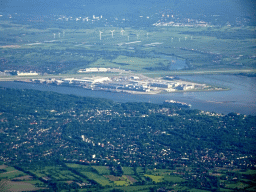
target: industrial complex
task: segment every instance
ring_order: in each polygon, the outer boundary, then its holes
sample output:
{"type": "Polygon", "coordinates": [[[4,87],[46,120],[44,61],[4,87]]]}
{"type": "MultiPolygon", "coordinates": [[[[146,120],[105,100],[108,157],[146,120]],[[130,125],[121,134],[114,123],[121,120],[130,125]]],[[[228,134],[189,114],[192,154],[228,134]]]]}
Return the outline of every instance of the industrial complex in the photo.
{"type": "Polygon", "coordinates": [[[137,74],[127,73],[109,77],[105,76],[94,76],[94,74],[98,74],[100,72],[112,72],[123,71],[119,69],[97,68],[87,68],[85,69],[81,69],[77,72],[82,73],[91,73],[93,76],[87,76],[79,78],[56,78],[38,79],[34,79],[26,80],[26,82],[36,83],[40,83],[56,85],[65,86],[74,86],[92,90],[98,90],[116,92],[125,92],[135,94],[156,94],[166,92],[188,91],[209,90],[216,90],[220,88],[215,88],[208,85],[185,81],[171,76],[167,76],[164,78],[158,78],[156,79],[147,77],[141,74],[137,74]]]}

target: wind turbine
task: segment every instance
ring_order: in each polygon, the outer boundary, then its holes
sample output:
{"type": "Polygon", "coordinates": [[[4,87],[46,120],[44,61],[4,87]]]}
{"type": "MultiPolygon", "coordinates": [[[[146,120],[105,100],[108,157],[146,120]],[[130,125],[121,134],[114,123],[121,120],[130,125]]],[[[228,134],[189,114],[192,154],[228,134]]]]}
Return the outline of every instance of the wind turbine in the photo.
{"type": "Polygon", "coordinates": [[[139,34],[137,34],[137,39],[138,41],[139,34]]]}
{"type": "Polygon", "coordinates": [[[100,41],[101,39],[101,34],[104,32],[99,31],[100,35],[100,41]]]}
{"type": "Polygon", "coordinates": [[[173,38],[171,38],[171,42],[173,42],[173,38]]]}
{"type": "Polygon", "coordinates": [[[124,32],[126,31],[122,30],[121,31],[123,37],[123,32],[124,32]]]}
{"type": "Polygon", "coordinates": [[[185,37],[185,42],[187,38],[188,37],[185,37]]]}
{"type": "Polygon", "coordinates": [[[147,37],[148,39],[148,34],[149,34],[147,31],[147,37]]]}
{"type": "Polygon", "coordinates": [[[60,39],[60,33],[58,33],[59,37],[60,39]]]}
{"type": "Polygon", "coordinates": [[[112,33],[112,37],[113,39],[113,34],[115,30],[114,30],[110,32],[112,33]]]}
{"type": "Polygon", "coordinates": [[[55,40],[55,35],[57,34],[53,33],[54,37],[55,40]]]}

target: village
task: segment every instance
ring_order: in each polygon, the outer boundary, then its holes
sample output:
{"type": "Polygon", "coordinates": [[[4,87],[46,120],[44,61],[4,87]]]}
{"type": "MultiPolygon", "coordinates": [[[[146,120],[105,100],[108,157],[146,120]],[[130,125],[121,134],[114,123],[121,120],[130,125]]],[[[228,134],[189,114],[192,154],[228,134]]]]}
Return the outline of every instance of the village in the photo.
{"type": "MultiPolygon", "coordinates": [[[[30,90],[22,90],[0,89],[5,105],[2,105],[2,111],[0,115],[1,147],[0,161],[9,166],[14,165],[16,173],[31,176],[41,186],[51,186],[53,182],[61,182],[70,188],[91,189],[99,187],[104,188],[120,186],[148,187],[152,184],[156,184],[158,188],[162,186],[181,187],[186,183],[201,189],[209,189],[218,188],[228,189],[234,185],[253,186],[249,181],[250,177],[246,173],[255,167],[254,155],[249,147],[254,140],[253,116],[249,116],[234,114],[225,115],[195,110],[189,110],[175,107],[168,103],[157,105],[150,103],[115,103],[110,101],[93,98],[86,98],[47,92],[41,92],[30,90]],[[215,138],[227,138],[226,142],[219,146],[215,144],[220,140],[215,138]],[[237,146],[242,144],[246,146],[240,150],[237,146]],[[228,150],[231,143],[234,150],[228,150]],[[247,124],[243,127],[238,126],[242,123],[247,124]],[[62,160],[55,160],[58,155],[62,160]],[[20,110],[15,109],[21,104],[20,110]],[[36,97],[36,102],[30,99],[36,97]],[[231,134],[225,132],[230,129],[231,134]],[[6,143],[7,139],[13,142],[6,143]],[[232,144],[241,141],[236,145],[232,144]],[[42,166],[39,162],[43,162],[42,166]]],[[[9,172],[3,172],[2,177],[9,175],[9,172]]]]}

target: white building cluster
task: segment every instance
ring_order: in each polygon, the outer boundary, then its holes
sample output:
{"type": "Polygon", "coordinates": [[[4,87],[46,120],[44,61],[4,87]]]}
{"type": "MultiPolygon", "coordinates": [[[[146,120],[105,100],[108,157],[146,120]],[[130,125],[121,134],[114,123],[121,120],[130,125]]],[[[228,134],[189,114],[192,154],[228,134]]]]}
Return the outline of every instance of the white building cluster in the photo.
{"type": "Polygon", "coordinates": [[[207,23],[203,21],[190,22],[186,23],[179,23],[171,21],[169,22],[159,22],[161,21],[154,23],[153,26],[166,26],[181,27],[207,27],[211,26],[207,23]]]}
{"type": "MultiPolygon", "coordinates": [[[[141,92],[154,94],[155,93],[159,93],[164,91],[166,92],[183,91],[196,90],[200,89],[202,90],[208,87],[204,84],[193,83],[180,80],[174,80],[152,79],[147,77],[141,76],[134,76],[120,76],[108,77],[98,76],[94,77],[74,78],[69,78],[57,79],[53,78],[49,79],[33,79],[32,82],[37,83],[53,84],[57,85],[70,86],[75,86],[93,90],[111,91],[116,92],[122,92],[135,93],[141,92]]],[[[86,69],[85,71],[96,71],[100,68],[89,68],[89,70],[86,69]]]]}
{"type": "Polygon", "coordinates": [[[78,73],[85,73],[100,72],[110,72],[111,71],[110,68],[84,68],[86,69],[82,69],[78,70],[78,73]]]}
{"type": "Polygon", "coordinates": [[[17,75],[20,76],[35,76],[40,75],[38,73],[33,71],[27,72],[23,72],[17,71],[17,75]]]}

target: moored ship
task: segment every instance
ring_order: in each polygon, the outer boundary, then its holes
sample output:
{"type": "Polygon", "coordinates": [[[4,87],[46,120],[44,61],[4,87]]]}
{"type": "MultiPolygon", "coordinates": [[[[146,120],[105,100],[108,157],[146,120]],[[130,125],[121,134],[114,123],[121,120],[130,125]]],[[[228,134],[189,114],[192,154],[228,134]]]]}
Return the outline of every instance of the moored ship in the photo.
{"type": "Polygon", "coordinates": [[[190,104],[184,103],[186,102],[182,102],[171,100],[166,100],[165,99],[164,104],[171,104],[176,106],[181,107],[191,108],[192,105],[190,104]]]}

